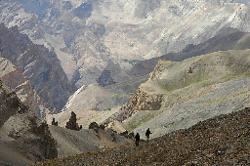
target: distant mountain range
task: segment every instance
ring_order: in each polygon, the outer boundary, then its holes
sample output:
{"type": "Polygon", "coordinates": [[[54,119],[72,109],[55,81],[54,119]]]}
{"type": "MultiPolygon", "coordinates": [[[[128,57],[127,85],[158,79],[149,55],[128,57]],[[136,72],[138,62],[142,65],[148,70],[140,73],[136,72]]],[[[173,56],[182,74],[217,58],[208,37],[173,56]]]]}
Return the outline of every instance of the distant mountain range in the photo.
{"type": "MultiPolygon", "coordinates": [[[[5,23],[6,27],[17,26],[22,33],[26,33],[36,43],[44,44],[47,48],[53,48],[59,59],[63,68],[69,79],[79,87],[93,83],[96,83],[96,81],[103,71],[111,62],[117,66],[124,72],[112,73],[113,80],[116,82],[121,82],[120,75],[125,75],[134,60],[140,60],[158,57],[171,52],[178,52],[190,44],[199,44],[218,34],[220,30],[226,27],[236,28],[241,31],[249,31],[250,10],[247,1],[218,0],[202,1],[187,0],[183,1],[173,1],[161,0],[151,1],[147,0],[117,1],[92,0],[66,1],[53,1],[49,0],[39,1],[20,1],[14,0],[8,1],[4,0],[0,2],[1,11],[0,14],[0,22],[5,23]]],[[[117,67],[112,67],[108,70],[117,71],[117,67]]]]}
{"type": "MultiPolygon", "coordinates": [[[[50,0],[34,1],[5,0],[0,2],[0,22],[4,23],[7,27],[17,26],[20,32],[27,34],[34,43],[41,44],[48,48],[43,50],[46,61],[51,62],[57,66],[55,70],[62,70],[52,77],[56,82],[49,80],[51,86],[44,91],[41,84],[42,80],[31,80],[31,82],[40,95],[52,107],[59,111],[65,104],[72,93],[75,86],[82,89],[86,86],[93,84],[99,84],[96,86],[104,86],[115,83],[123,85],[114,89],[108,89],[108,93],[115,97],[111,101],[107,101],[106,98],[100,100],[94,101],[92,109],[83,103],[80,107],[93,110],[100,103],[110,103],[105,108],[115,107],[124,103],[141,82],[145,80],[144,74],[151,72],[154,66],[153,64],[148,68],[136,69],[141,63],[139,62],[164,55],[171,60],[180,60],[189,57],[206,53],[206,50],[215,51],[220,49],[213,48],[213,44],[208,48],[210,43],[218,43],[222,37],[228,35],[227,28],[233,28],[239,31],[244,32],[250,31],[250,8],[247,1],[234,1],[230,0],[218,1],[213,0],[209,1],[196,1],[192,0],[178,1],[171,0],[171,1],[162,0],[152,1],[137,0],[127,1],[82,0],[76,1],[54,1],[50,0]],[[136,84],[125,85],[128,79],[136,84]],[[199,51],[193,52],[193,47],[199,47],[199,51]],[[60,79],[55,78],[60,74],[60,79]]],[[[230,40],[235,41],[233,37],[226,42],[225,46],[221,43],[217,47],[225,47],[226,50],[230,49],[230,40]]]]}
{"type": "MultiPolygon", "coordinates": [[[[198,123],[222,114],[227,114],[238,111],[250,106],[250,1],[244,0],[114,0],[0,0],[0,7],[0,164],[10,165],[29,164],[34,161],[57,157],[63,157],[84,152],[104,150],[110,148],[124,146],[130,150],[131,142],[129,132],[138,132],[144,140],[144,131],[149,127],[153,132],[151,139],[163,136],[172,137],[170,133],[180,129],[187,129],[198,123]],[[64,128],[72,112],[76,113],[78,124],[83,126],[82,131],[71,131],[64,128]],[[54,117],[59,126],[46,126],[46,121],[49,125],[54,117]],[[97,128],[89,129],[89,125],[93,122],[97,122],[97,128]]],[[[230,120],[231,115],[242,117],[241,113],[235,113],[228,116],[231,125],[235,123],[235,118],[230,120]]],[[[190,132],[195,135],[195,131],[190,128],[183,133],[190,132]]],[[[158,146],[157,140],[150,143],[153,147],[158,146]]],[[[131,150],[131,154],[144,151],[131,150]]],[[[90,152],[91,157],[95,156],[90,152]]]]}

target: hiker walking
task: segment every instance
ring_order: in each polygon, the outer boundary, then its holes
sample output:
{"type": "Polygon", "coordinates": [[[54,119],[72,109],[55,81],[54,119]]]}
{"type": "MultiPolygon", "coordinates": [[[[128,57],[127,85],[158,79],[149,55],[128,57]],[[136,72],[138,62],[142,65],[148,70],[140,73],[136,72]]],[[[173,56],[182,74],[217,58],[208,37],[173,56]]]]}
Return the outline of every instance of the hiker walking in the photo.
{"type": "Polygon", "coordinates": [[[146,131],[145,136],[147,137],[147,141],[148,141],[150,137],[150,133],[151,134],[153,133],[151,132],[149,127],[146,131]]]}
{"type": "Polygon", "coordinates": [[[140,138],[140,136],[138,132],[135,137],[135,145],[138,146],[139,146],[140,138]]]}

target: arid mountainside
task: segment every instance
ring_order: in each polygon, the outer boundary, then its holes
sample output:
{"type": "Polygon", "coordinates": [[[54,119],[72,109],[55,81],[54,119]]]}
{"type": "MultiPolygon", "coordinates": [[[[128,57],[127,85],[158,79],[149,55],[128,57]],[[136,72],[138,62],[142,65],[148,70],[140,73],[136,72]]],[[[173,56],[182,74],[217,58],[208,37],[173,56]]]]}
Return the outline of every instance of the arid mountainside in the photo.
{"type": "Polygon", "coordinates": [[[4,58],[0,57],[0,78],[6,86],[8,86],[13,91],[17,94],[18,97],[21,101],[23,103],[27,106],[32,110],[33,110],[37,117],[44,117],[45,115],[49,110],[46,106],[47,104],[44,102],[42,100],[37,94],[31,85],[29,81],[30,80],[27,80],[23,74],[24,73],[15,66],[8,60],[4,58]]]}
{"type": "Polygon", "coordinates": [[[24,105],[14,92],[13,92],[1,82],[0,91],[0,165],[17,166],[26,166],[38,161],[42,161],[46,159],[52,159],[58,157],[64,157],[79,154],[85,152],[90,152],[113,148],[121,146],[125,147],[129,146],[133,143],[131,139],[118,134],[110,129],[105,129],[98,125],[92,125],[91,130],[84,130],[76,131],[54,126],[48,126],[47,124],[36,117],[33,110],[24,105]]]}
{"type": "Polygon", "coordinates": [[[250,104],[250,77],[249,73],[250,67],[250,50],[240,50],[234,51],[218,52],[192,58],[180,62],[162,61],[159,62],[150,76],[149,80],[142,84],[133,96],[125,106],[109,120],[116,120],[122,123],[127,130],[143,133],[145,129],[149,127],[154,130],[153,137],[158,137],[166,133],[176,130],[190,127],[198,122],[221,114],[225,114],[242,109],[250,104]]]}
{"type": "Polygon", "coordinates": [[[20,100],[14,92],[11,92],[1,81],[0,94],[0,156],[0,165],[25,165],[30,164],[35,161],[40,161],[46,159],[51,159],[57,157],[57,152],[54,139],[52,138],[47,125],[35,117],[34,113],[30,110],[26,106],[22,104],[20,100]]]}
{"type": "Polygon", "coordinates": [[[156,165],[177,166],[184,165],[182,166],[205,165],[219,165],[223,166],[234,165],[248,166],[250,163],[250,116],[250,108],[245,109],[228,115],[223,115],[199,123],[189,129],[176,131],[159,138],[151,140],[147,143],[142,143],[139,148],[132,147],[108,150],[103,152],[87,153],[66,158],[53,160],[37,164],[37,166],[62,166],[84,165],[88,166],[111,165],[156,165]]]}
{"type": "MultiPolygon", "coordinates": [[[[207,1],[185,0],[181,1],[171,0],[132,0],[128,1],[122,0],[111,1],[103,0],[72,0],[64,1],[42,0],[35,1],[15,0],[1,0],[0,5],[0,22],[9,27],[16,26],[21,33],[27,34],[34,43],[41,44],[49,49],[52,57],[45,57],[54,65],[50,74],[52,80],[46,83],[48,70],[39,76],[39,82],[46,84],[38,87],[34,85],[35,77],[30,81],[36,91],[48,104],[64,111],[66,115],[56,115],[64,118],[74,109],[80,116],[100,114],[92,111],[99,111],[101,106],[105,118],[116,111],[115,107],[125,103],[140,83],[144,82],[158,60],[152,59],[164,55],[169,59],[182,59],[214,51],[219,51],[222,46],[227,51],[232,45],[230,37],[228,45],[218,44],[216,39],[228,32],[227,28],[233,28],[243,33],[250,31],[249,3],[245,1],[231,0],[213,0],[207,1]],[[79,89],[74,95],[66,78],[79,89]],[[206,42],[214,44],[210,47],[206,45],[198,45],[206,42]],[[104,93],[103,98],[99,98],[99,92],[104,93]],[[89,98],[84,94],[95,93],[89,98]],[[219,47],[212,48],[217,43],[219,47]],[[196,52],[193,52],[193,47],[196,47],[196,52]],[[104,112],[110,109],[114,112],[104,112]],[[68,102],[68,107],[63,107],[68,102]],[[214,36],[216,41],[211,40],[214,36]],[[60,62],[61,67],[57,67],[60,62]],[[71,94],[71,99],[67,100],[71,94]]],[[[101,122],[103,118],[96,118],[101,122]]],[[[232,35],[232,41],[236,41],[232,35]]],[[[237,38],[242,34],[238,33],[237,38]]]]}
{"type": "Polygon", "coordinates": [[[236,29],[228,28],[224,28],[219,31],[216,36],[213,37],[202,43],[196,45],[192,44],[186,46],[181,52],[175,53],[171,53],[164,55],[160,57],[150,59],[137,62],[130,71],[131,74],[136,75],[144,75],[152,72],[159,60],[181,61],[189,58],[206,54],[220,51],[237,50],[241,50],[250,49],[250,33],[248,32],[242,32],[236,29]]]}
{"type": "Polygon", "coordinates": [[[250,77],[250,2],[246,0],[0,0],[0,165],[20,166],[33,164],[44,165],[162,165],[208,166],[250,165],[249,137],[250,77]],[[153,131],[149,141],[141,141],[140,147],[134,147],[135,133],[145,140],[145,131],[153,131]]]}
{"type": "Polygon", "coordinates": [[[1,115],[0,127],[2,127],[4,123],[8,120],[10,116],[14,115],[15,113],[19,111],[22,112],[22,109],[24,108],[18,107],[17,103],[19,102],[19,101],[15,94],[13,93],[8,92],[7,89],[2,82],[0,82],[1,98],[1,115]]]}
{"type": "MultiPolygon", "coordinates": [[[[16,27],[8,29],[2,24],[0,24],[0,56],[8,60],[17,67],[18,72],[21,72],[30,83],[32,87],[43,100],[48,103],[50,107],[59,110],[66,104],[68,97],[73,93],[74,87],[69,82],[54,52],[49,50],[43,46],[34,44],[29,40],[28,36],[20,33],[16,27]]],[[[13,76],[12,78],[14,82],[18,82],[18,76],[16,81],[13,76]]],[[[13,85],[10,86],[13,87],[13,85]]]]}
{"type": "MultiPolygon", "coordinates": [[[[84,86],[74,93],[69,100],[62,112],[56,115],[49,115],[47,119],[51,120],[53,116],[59,118],[60,125],[64,126],[69,116],[71,111],[76,111],[79,117],[79,121],[87,126],[93,121],[100,123],[109,116],[119,110],[117,108],[129,99],[139,85],[144,82],[149,78],[149,74],[153,71],[155,66],[159,60],[165,60],[180,61],[192,57],[199,56],[204,54],[216,52],[220,51],[235,50],[242,50],[250,48],[250,33],[246,32],[241,32],[235,29],[230,28],[226,28],[221,30],[216,36],[203,43],[196,45],[190,45],[185,48],[182,52],[178,53],[173,53],[167,54],[158,58],[148,59],[150,60],[137,61],[135,65],[131,69],[129,73],[129,78],[123,80],[123,82],[110,84],[104,87],[101,87],[97,85],[84,86]]],[[[108,81],[108,74],[106,74],[106,81],[108,81]]]]}
{"type": "Polygon", "coordinates": [[[60,126],[64,127],[69,117],[70,117],[71,111],[73,111],[77,114],[79,123],[81,123],[84,128],[88,128],[89,124],[93,122],[101,123],[113,114],[119,110],[119,106],[127,102],[130,96],[126,90],[126,86],[129,87],[129,92],[132,93],[135,88],[138,87],[141,82],[145,81],[147,77],[146,77],[136,83],[131,80],[131,82],[125,82],[122,84],[116,84],[105,87],[103,87],[96,85],[90,85],[79,89],[70,97],[68,102],[61,112],[56,114],[47,114],[47,119],[49,122],[54,118],[58,119],[60,126]],[[135,85],[131,88],[131,84],[135,85]]]}
{"type": "Polygon", "coordinates": [[[110,71],[110,79],[119,83],[130,78],[129,71],[134,65],[134,60],[143,60],[161,56],[173,52],[179,52],[190,44],[200,44],[217,35],[223,29],[229,27],[237,29],[244,32],[250,31],[249,18],[249,4],[242,1],[235,1],[227,0],[219,1],[215,0],[207,1],[186,0],[182,1],[168,0],[159,0],[155,1],[143,0],[135,0],[127,1],[123,0],[111,1],[101,0],[59,1],[45,0],[41,1],[7,0],[0,1],[0,22],[4,23],[7,27],[17,26],[20,31],[26,34],[36,43],[43,44],[47,47],[55,51],[64,71],[67,75],[70,81],[80,88],[87,85],[97,83],[99,79],[107,69],[110,71]]]}
{"type": "Polygon", "coordinates": [[[74,155],[84,153],[97,151],[121,147],[127,147],[132,145],[133,141],[121,135],[120,135],[109,129],[107,130],[98,127],[94,129],[83,129],[79,131],[75,131],[55,126],[50,126],[50,131],[52,135],[56,142],[56,146],[58,151],[58,155],[60,158],[74,155]]]}

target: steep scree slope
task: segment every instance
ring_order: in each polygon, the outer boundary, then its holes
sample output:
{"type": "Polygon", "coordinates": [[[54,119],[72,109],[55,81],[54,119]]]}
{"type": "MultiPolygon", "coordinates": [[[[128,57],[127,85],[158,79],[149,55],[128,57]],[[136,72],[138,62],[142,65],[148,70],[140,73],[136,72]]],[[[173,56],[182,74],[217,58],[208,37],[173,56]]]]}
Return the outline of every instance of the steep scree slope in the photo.
{"type": "Polygon", "coordinates": [[[234,165],[248,166],[250,163],[250,109],[247,108],[241,111],[227,115],[222,115],[212,119],[207,120],[185,130],[180,130],[150,141],[150,142],[141,144],[139,148],[126,148],[116,149],[95,153],[88,153],[84,154],[61,159],[58,159],[37,164],[37,166],[61,166],[86,165],[86,166],[101,165],[155,165],[178,166],[183,165],[183,166],[206,165],[219,165],[223,166],[234,165]]]}

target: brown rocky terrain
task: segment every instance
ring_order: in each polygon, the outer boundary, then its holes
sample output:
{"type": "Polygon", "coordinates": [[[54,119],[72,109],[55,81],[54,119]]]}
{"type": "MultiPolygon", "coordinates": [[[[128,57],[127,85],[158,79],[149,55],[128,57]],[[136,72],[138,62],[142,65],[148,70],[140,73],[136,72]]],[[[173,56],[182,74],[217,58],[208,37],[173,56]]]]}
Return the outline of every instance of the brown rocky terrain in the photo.
{"type": "Polygon", "coordinates": [[[0,144],[0,165],[19,165],[17,166],[27,165],[35,161],[40,161],[46,159],[51,159],[57,157],[57,150],[55,145],[55,141],[52,137],[47,124],[36,118],[32,110],[25,106],[17,96],[14,92],[13,92],[0,81],[0,144]]]}
{"type": "MultiPolygon", "coordinates": [[[[68,97],[72,94],[74,90],[74,86],[71,85],[68,79],[61,66],[60,62],[57,58],[56,54],[42,45],[35,44],[29,39],[27,35],[21,34],[17,28],[17,27],[8,28],[1,24],[0,25],[0,57],[7,59],[15,66],[18,68],[19,72],[21,72],[30,83],[32,87],[41,98],[51,107],[58,111],[66,104],[68,97]]],[[[18,80],[13,79],[13,81],[17,81],[18,80]]]]}
{"type": "Polygon", "coordinates": [[[9,93],[7,89],[4,85],[0,79],[0,106],[1,104],[0,111],[0,126],[1,128],[4,123],[4,122],[8,120],[10,116],[11,116],[18,112],[22,112],[23,108],[19,106],[19,101],[15,93],[9,93]]]}
{"type": "Polygon", "coordinates": [[[97,125],[88,130],[87,129],[83,129],[79,131],[69,130],[61,127],[55,126],[50,126],[50,131],[52,135],[56,142],[56,146],[58,151],[58,157],[60,158],[88,152],[99,151],[105,149],[109,149],[118,147],[123,146],[129,146],[133,144],[133,140],[132,140],[109,129],[106,130],[97,125]]]}
{"type": "Polygon", "coordinates": [[[50,126],[36,117],[33,110],[22,103],[17,94],[8,87],[0,80],[0,166],[26,166],[37,161],[42,161],[46,159],[52,159],[56,157],[64,157],[91,151],[98,151],[104,149],[108,149],[120,146],[130,146],[133,142],[132,140],[109,129],[105,129],[97,124],[91,126],[90,130],[86,130],[79,128],[76,129],[80,131],[71,130],[55,126],[50,126]]]}
{"type": "Polygon", "coordinates": [[[163,97],[163,95],[159,94],[149,94],[144,91],[140,89],[138,89],[135,93],[129,100],[127,104],[122,107],[121,107],[120,111],[116,113],[105,121],[104,123],[107,124],[114,119],[120,122],[122,122],[133,115],[134,114],[136,110],[158,110],[161,108],[161,104],[163,97]]]}
{"type": "Polygon", "coordinates": [[[182,165],[189,166],[209,166],[213,165],[228,166],[245,166],[250,165],[250,108],[246,108],[246,109],[226,115],[221,115],[215,118],[204,121],[197,124],[189,129],[176,131],[166,135],[160,138],[154,139],[147,143],[143,143],[137,148],[133,147],[121,148],[98,152],[88,153],[61,159],[52,160],[36,164],[38,166],[56,166],[95,165],[155,165],[178,166],[182,165]]]}
{"type": "Polygon", "coordinates": [[[17,94],[18,98],[20,99],[22,103],[30,108],[30,110],[33,110],[35,114],[39,117],[43,118],[45,114],[45,113],[49,111],[48,104],[46,104],[33,88],[29,80],[24,76],[23,72],[14,65],[8,60],[4,58],[0,57],[0,78],[4,84],[17,94]]]}

